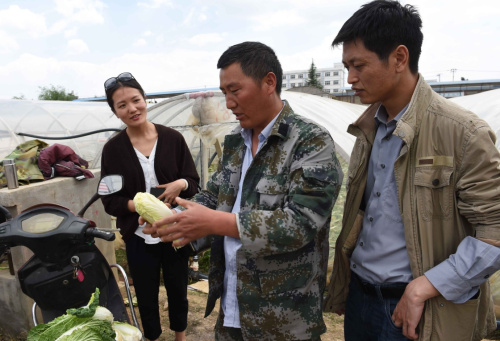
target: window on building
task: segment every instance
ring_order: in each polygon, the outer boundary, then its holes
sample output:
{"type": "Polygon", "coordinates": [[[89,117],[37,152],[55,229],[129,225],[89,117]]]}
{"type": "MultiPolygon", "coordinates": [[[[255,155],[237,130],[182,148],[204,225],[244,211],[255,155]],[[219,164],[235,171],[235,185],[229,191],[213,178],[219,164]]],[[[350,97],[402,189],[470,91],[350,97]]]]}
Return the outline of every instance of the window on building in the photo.
{"type": "Polygon", "coordinates": [[[340,74],[338,73],[340,72],[337,71],[333,72],[334,77],[335,76],[338,76],[340,74]]]}
{"type": "Polygon", "coordinates": [[[282,79],[285,80],[286,80],[286,75],[283,75],[282,79]]]}
{"type": "Polygon", "coordinates": [[[325,72],[325,77],[329,77],[330,76],[330,72],[325,72]]]}
{"type": "Polygon", "coordinates": [[[286,88],[287,86],[284,82],[282,85],[282,88],[286,88]]]}
{"type": "Polygon", "coordinates": [[[291,75],[291,79],[295,79],[295,75],[291,75]]]}
{"type": "Polygon", "coordinates": [[[290,84],[293,89],[295,87],[295,83],[292,83],[290,84]]]}
{"type": "Polygon", "coordinates": [[[334,84],[339,84],[339,81],[338,80],[334,80],[333,83],[334,84]]]}
{"type": "Polygon", "coordinates": [[[300,87],[303,86],[303,83],[298,83],[299,88],[300,87]]]}
{"type": "Polygon", "coordinates": [[[333,92],[339,92],[339,89],[335,88],[337,89],[333,89],[333,92]]]}
{"type": "Polygon", "coordinates": [[[303,77],[303,74],[299,74],[298,77],[300,79],[304,78],[303,77]]]}
{"type": "Polygon", "coordinates": [[[320,77],[321,75],[321,73],[316,73],[316,77],[320,77]]]}
{"type": "Polygon", "coordinates": [[[330,81],[325,81],[325,85],[330,85],[330,81]]]}

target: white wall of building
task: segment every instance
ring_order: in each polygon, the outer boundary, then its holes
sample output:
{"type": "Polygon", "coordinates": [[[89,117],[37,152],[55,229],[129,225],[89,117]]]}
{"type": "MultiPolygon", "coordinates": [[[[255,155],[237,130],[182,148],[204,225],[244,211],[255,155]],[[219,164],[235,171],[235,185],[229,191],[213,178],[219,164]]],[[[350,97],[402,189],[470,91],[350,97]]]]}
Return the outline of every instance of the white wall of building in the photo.
{"type": "MultiPolygon", "coordinates": [[[[317,68],[316,71],[318,79],[323,86],[323,90],[331,95],[342,94],[342,89],[344,82],[344,67],[342,63],[334,63],[333,67],[327,68],[317,68]]],[[[285,90],[295,87],[305,86],[308,79],[309,68],[302,70],[283,71],[283,82],[282,89],[285,90]]]]}

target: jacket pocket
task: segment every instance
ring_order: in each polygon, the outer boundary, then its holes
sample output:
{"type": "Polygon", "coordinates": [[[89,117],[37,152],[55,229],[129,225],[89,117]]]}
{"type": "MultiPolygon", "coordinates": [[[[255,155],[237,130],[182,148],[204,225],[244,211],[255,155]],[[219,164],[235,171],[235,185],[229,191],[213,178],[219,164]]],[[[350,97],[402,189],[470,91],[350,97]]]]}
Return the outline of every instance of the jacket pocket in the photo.
{"type": "Polygon", "coordinates": [[[313,274],[312,265],[310,264],[304,264],[284,269],[262,272],[259,276],[260,287],[263,295],[267,295],[283,293],[289,291],[302,288],[306,286],[313,274]]]}
{"type": "Polygon", "coordinates": [[[431,340],[472,340],[476,324],[477,312],[479,305],[479,299],[473,299],[461,304],[455,304],[446,300],[440,296],[433,300],[431,300],[433,321],[431,340]]]}
{"type": "Polygon", "coordinates": [[[447,167],[440,166],[436,167],[417,167],[415,174],[415,179],[414,183],[416,189],[418,210],[419,214],[426,222],[436,218],[442,220],[446,220],[450,217],[453,201],[454,189],[451,183],[451,179],[453,172],[453,167],[447,167]]]}
{"type": "Polygon", "coordinates": [[[256,184],[256,190],[259,194],[259,209],[272,210],[283,206],[284,202],[284,198],[287,191],[287,186],[280,184],[276,179],[272,178],[263,178],[256,184]]]}

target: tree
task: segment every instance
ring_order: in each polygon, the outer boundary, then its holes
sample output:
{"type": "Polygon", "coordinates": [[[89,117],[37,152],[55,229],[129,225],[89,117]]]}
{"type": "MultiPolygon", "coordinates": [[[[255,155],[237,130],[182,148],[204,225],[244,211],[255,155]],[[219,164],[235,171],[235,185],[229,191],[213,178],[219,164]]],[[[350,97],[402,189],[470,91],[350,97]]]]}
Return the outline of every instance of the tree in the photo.
{"type": "Polygon", "coordinates": [[[25,94],[20,94],[20,96],[13,96],[12,99],[17,100],[24,100],[26,99],[24,95],[25,94]]]}
{"type": "Polygon", "coordinates": [[[61,86],[58,86],[50,85],[50,87],[39,87],[40,91],[40,93],[38,97],[39,100],[48,100],[71,101],[77,99],[79,99],[78,98],[77,94],[76,96],[73,91],[66,93],[66,89],[61,86]]]}
{"type": "Polygon", "coordinates": [[[308,76],[308,80],[306,82],[306,86],[316,87],[320,89],[323,89],[323,85],[321,83],[318,79],[316,73],[316,68],[314,62],[315,61],[312,61],[311,66],[309,70],[308,76]]]}

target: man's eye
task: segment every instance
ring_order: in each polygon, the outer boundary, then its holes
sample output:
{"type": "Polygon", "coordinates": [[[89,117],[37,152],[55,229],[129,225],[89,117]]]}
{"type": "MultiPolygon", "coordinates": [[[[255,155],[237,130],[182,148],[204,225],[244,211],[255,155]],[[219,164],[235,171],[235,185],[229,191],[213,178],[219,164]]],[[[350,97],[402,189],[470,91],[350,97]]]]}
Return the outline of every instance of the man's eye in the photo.
{"type": "Polygon", "coordinates": [[[232,92],[233,94],[240,90],[241,89],[234,89],[236,90],[231,90],[231,94],[232,92]]]}

